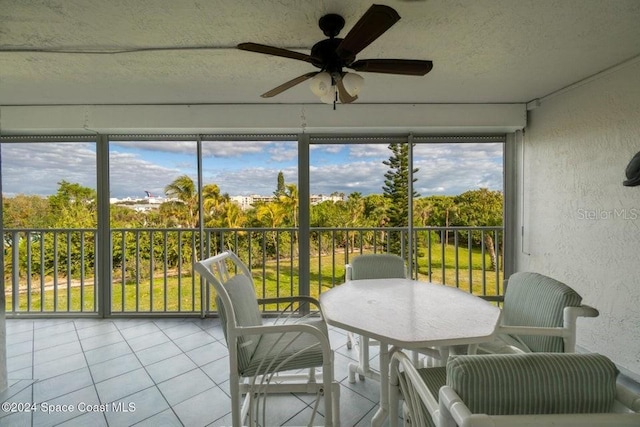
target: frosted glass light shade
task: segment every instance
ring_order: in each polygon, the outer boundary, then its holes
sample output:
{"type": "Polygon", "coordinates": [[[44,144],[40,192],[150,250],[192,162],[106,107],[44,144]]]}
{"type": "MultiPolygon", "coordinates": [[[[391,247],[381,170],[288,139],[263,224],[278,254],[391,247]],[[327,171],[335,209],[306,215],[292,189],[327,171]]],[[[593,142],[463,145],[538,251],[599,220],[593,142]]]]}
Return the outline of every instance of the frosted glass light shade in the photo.
{"type": "Polygon", "coordinates": [[[320,99],[323,103],[329,104],[333,104],[336,99],[336,86],[331,86],[330,90],[324,95],[321,96],[320,99]]]}
{"type": "Polygon", "coordinates": [[[349,95],[353,96],[357,96],[360,92],[364,84],[364,79],[360,75],[353,73],[346,73],[342,78],[345,90],[347,91],[349,95]]]}
{"type": "Polygon", "coordinates": [[[314,95],[321,97],[325,95],[330,91],[332,86],[332,82],[331,75],[327,72],[320,72],[314,76],[311,80],[310,84],[310,88],[314,95]]]}

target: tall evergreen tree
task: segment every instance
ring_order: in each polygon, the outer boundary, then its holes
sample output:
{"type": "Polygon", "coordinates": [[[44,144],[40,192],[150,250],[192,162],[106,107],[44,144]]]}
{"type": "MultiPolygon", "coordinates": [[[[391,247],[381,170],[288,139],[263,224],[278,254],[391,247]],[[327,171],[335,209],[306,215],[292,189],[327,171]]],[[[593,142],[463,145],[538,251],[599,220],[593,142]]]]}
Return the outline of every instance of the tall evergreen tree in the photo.
{"type": "MultiPolygon", "coordinates": [[[[389,226],[395,227],[408,226],[409,199],[408,195],[409,187],[409,175],[408,152],[409,148],[408,144],[398,143],[391,143],[388,148],[393,152],[389,159],[382,163],[390,168],[385,175],[384,187],[382,187],[384,195],[390,202],[388,209],[389,226]]],[[[413,190],[413,198],[419,197],[418,193],[413,190]]],[[[417,173],[419,169],[414,167],[413,174],[417,173]]],[[[418,181],[414,177],[413,182],[418,181]]]]}
{"type": "Polygon", "coordinates": [[[285,195],[286,191],[285,181],[284,176],[282,171],[280,171],[277,176],[277,188],[275,192],[274,191],[274,195],[278,198],[281,196],[285,195]]]}
{"type": "MultiPolygon", "coordinates": [[[[387,210],[387,215],[389,219],[388,227],[403,227],[408,226],[409,202],[409,160],[408,158],[409,148],[408,144],[400,143],[391,143],[388,147],[392,153],[388,160],[382,162],[390,168],[384,176],[385,178],[383,189],[384,197],[390,201],[387,210]]],[[[397,233],[390,233],[390,243],[392,251],[399,254],[400,252],[400,235],[397,233]]],[[[413,198],[419,197],[418,193],[413,190],[413,198]]],[[[418,173],[418,168],[413,168],[413,174],[418,173]]],[[[418,181],[414,177],[413,182],[418,181]]]]}

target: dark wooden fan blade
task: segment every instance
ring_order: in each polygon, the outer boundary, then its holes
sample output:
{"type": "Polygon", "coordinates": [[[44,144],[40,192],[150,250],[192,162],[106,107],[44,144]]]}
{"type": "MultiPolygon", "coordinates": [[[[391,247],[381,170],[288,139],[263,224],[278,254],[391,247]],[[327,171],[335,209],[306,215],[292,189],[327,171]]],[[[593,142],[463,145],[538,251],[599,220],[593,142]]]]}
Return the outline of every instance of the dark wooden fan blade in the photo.
{"type": "Polygon", "coordinates": [[[299,60],[311,63],[311,56],[301,53],[281,48],[265,45],[254,43],[242,43],[237,45],[238,49],[254,52],[277,56],[293,59],[299,60]]]}
{"type": "Polygon", "coordinates": [[[350,103],[358,99],[358,97],[350,95],[347,91],[342,80],[342,77],[340,73],[333,73],[332,76],[336,84],[338,91],[338,97],[341,103],[345,104],[350,103]]]}
{"type": "Polygon", "coordinates": [[[424,60],[385,59],[366,59],[356,61],[349,65],[348,67],[360,72],[371,72],[393,74],[422,76],[430,72],[433,67],[432,61],[424,60]]]}
{"type": "Polygon", "coordinates": [[[295,78],[261,95],[261,97],[266,98],[272,97],[281,93],[286,90],[315,76],[319,72],[310,72],[295,78]]]}
{"type": "Polygon", "coordinates": [[[401,18],[394,9],[388,6],[382,5],[372,5],[354,26],[344,38],[336,50],[337,54],[344,59],[353,61],[356,55],[385,32],[401,18]]]}

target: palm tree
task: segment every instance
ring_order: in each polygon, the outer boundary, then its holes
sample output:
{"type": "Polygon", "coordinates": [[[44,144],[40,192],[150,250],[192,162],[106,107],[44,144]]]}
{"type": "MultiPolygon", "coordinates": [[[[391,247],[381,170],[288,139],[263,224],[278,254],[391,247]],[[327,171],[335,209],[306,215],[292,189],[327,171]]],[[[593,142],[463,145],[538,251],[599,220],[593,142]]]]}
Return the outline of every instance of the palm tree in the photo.
{"type": "Polygon", "coordinates": [[[230,199],[229,195],[221,193],[217,184],[208,184],[203,186],[202,193],[205,222],[206,226],[211,227],[224,227],[226,222],[225,217],[228,205],[232,205],[236,206],[230,199]]]}
{"type": "Polygon", "coordinates": [[[181,225],[188,228],[195,228],[198,224],[198,195],[196,187],[192,179],[186,175],[181,175],[165,187],[165,192],[168,197],[178,199],[171,202],[174,206],[176,216],[181,216],[181,225]]]}
{"type": "Polygon", "coordinates": [[[223,213],[223,220],[226,227],[231,228],[240,228],[244,226],[246,220],[246,216],[239,205],[229,200],[227,200],[223,205],[224,212],[223,213]]]}
{"type": "MultiPolygon", "coordinates": [[[[286,214],[289,219],[289,223],[293,225],[294,228],[297,228],[299,197],[297,186],[294,184],[287,184],[286,186],[285,193],[279,197],[279,202],[285,210],[286,214]]],[[[292,247],[294,255],[298,253],[296,245],[297,241],[297,231],[295,230],[291,234],[292,243],[292,247]]]]}
{"type": "Polygon", "coordinates": [[[297,227],[297,221],[299,201],[299,195],[297,187],[295,184],[287,184],[284,194],[280,195],[278,199],[288,216],[293,227],[297,227]]]}
{"type": "Polygon", "coordinates": [[[267,203],[261,204],[257,207],[256,212],[256,216],[259,221],[268,223],[269,227],[274,228],[280,227],[284,221],[286,215],[286,211],[280,203],[269,202],[267,203]]]}
{"type": "Polygon", "coordinates": [[[428,224],[434,209],[432,204],[429,199],[426,198],[416,199],[414,208],[415,216],[416,220],[419,221],[419,225],[425,228],[428,224]]]}
{"type": "MultiPolygon", "coordinates": [[[[286,217],[287,213],[283,206],[278,202],[267,202],[269,203],[260,204],[256,210],[256,219],[272,228],[278,228],[282,225],[286,217]]],[[[271,243],[274,249],[278,247],[278,232],[268,232],[267,235],[271,238],[271,243]]]]}
{"type": "Polygon", "coordinates": [[[203,186],[202,190],[203,206],[206,214],[212,215],[216,213],[224,202],[225,198],[221,193],[219,188],[217,184],[208,184],[203,186]]]}
{"type": "MultiPolygon", "coordinates": [[[[346,202],[347,214],[347,221],[346,225],[350,228],[354,228],[362,225],[362,218],[364,214],[365,210],[365,201],[362,197],[361,193],[356,192],[349,194],[346,202]]],[[[355,242],[356,234],[352,233],[350,237],[350,247],[352,253],[355,247],[355,242]]]]}

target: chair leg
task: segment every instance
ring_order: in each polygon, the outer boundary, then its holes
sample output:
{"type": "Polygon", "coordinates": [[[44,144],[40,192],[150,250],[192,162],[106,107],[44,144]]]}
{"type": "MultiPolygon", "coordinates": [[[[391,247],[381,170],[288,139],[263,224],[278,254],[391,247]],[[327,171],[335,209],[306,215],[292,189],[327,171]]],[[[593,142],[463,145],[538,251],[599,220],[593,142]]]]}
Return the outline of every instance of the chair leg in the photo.
{"type": "Polygon", "coordinates": [[[201,279],[201,318],[204,319],[206,314],[207,303],[208,299],[207,296],[208,292],[208,288],[207,284],[205,280],[201,279]]]}
{"type": "Polygon", "coordinates": [[[243,424],[243,418],[244,412],[241,406],[241,397],[240,390],[239,377],[232,373],[230,376],[230,389],[231,401],[232,419],[232,423],[233,427],[241,427],[243,424]]]}
{"type": "Polygon", "coordinates": [[[400,394],[398,374],[398,365],[397,360],[393,359],[390,364],[389,383],[389,423],[390,427],[397,427],[397,420],[399,416],[399,408],[400,394]]]}
{"type": "Polygon", "coordinates": [[[333,353],[331,357],[332,360],[323,364],[322,374],[323,380],[325,411],[325,426],[340,426],[339,419],[336,424],[336,415],[337,413],[339,418],[339,388],[336,390],[334,386],[334,375],[332,362],[333,358],[333,353]],[[336,393],[338,400],[338,404],[336,404],[336,393]]]}
{"type": "Polygon", "coordinates": [[[336,382],[333,382],[332,398],[333,402],[332,408],[333,412],[333,425],[337,427],[341,425],[340,420],[340,383],[336,382]]]}
{"type": "Polygon", "coordinates": [[[357,372],[358,366],[357,364],[353,363],[349,363],[348,368],[348,382],[352,384],[356,382],[355,376],[357,372]]]}

